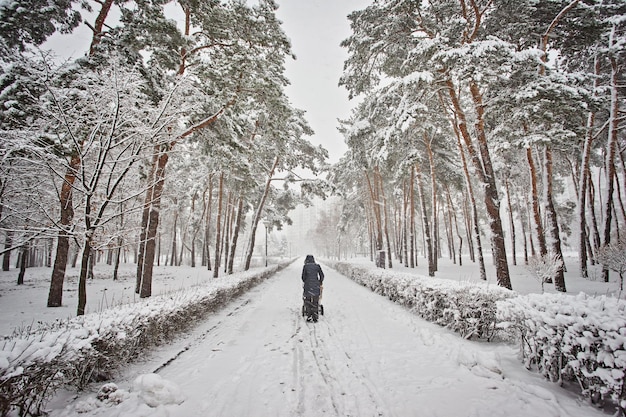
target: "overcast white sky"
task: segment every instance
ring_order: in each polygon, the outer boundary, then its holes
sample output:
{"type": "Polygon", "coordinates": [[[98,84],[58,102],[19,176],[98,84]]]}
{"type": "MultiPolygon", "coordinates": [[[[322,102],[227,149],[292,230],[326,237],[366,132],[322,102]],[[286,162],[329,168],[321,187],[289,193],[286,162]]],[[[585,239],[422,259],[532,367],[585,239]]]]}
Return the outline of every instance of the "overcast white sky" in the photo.
{"type": "MultiPolygon", "coordinates": [[[[287,91],[293,105],[306,111],[306,117],[316,134],[310,138],[312,143],[322,145],[329,151],[331,163],[337,162],[341,156],[347,149],[342,137],[337,130],[337,119],[347,119],[354,104],[349,101],[347,91],[337,85],[348,53],[338,45],[351,34],[347,16],[351,11],[365,8],[372,0],[277,0],[280,7],[277,13],[278,17],[283,23],[283,28],[291,40],[296,60],[288,60],[286,68],[288,77],[291,83],[287,91]]],[[[63,58],[81,56],[86,52],[89,45],[91,33],[85,25],[81,25],[70,37],[57,35],[47,44],[63,58]]],[[[176,6],[172,4],[170,12],[180,12],[176,6]]]]}
{"type": "Polygon", "coordinates": [[[337,86],[347,54],[345,49],[339,46],[340,42],[350,35],[350,28],[347,16],[351,11],[363,9],[370,4],[371,0],[277,0],[280,7],[276,15],[283,21],[283,28],[292,41],[292,47],[297,59],[287,62],[287,76],[291,82],[287,92],[294,106],[306,111],[307,119],[315,132],[310,142],[320,144],[328,150],[330,155],[330,162],[335,163],[347,149],[342,136],[337,130],[337,119],[347,119],[354,104],[349,101],[347,91],[342,87],[337,86]]]}

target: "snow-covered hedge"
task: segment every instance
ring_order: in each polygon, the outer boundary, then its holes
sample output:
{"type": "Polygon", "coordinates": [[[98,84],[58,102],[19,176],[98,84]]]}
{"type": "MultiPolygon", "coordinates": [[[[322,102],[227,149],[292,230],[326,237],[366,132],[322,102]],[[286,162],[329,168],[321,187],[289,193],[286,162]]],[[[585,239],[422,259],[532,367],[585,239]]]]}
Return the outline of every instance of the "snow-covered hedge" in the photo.
{"type": "Polygon", "coordinates": [[[189,328],[210,312],[274,274],[281,267],[273,266],[268,268],[239,273],[212,280],[205,284],[167,295],[154,297],[116,308],[75,318],[66,322],[39,328],[29,334],[0,341],[0,416],[6,416],[12,410],[17,409],[20,415],[38,415],[42,407],[57,388],[66,384],[74,385],[80,388],[90,381],[103,381],[110,377],[113,371],[139,355],[143,350],[169,339],[179,332],[189,328]]]}
{"type": "Polygon", "coordinates": [[[512,297],[516,293],[500,287],[479,283],[459,282],[382,269],[374,269],[341,262],[332,264],[332,267],[353,280],[379,294],[387,297],[391,300],[407,307],[425,319],[455,331],[465,338],[492,339],[496,330],[496,301],[512,297]]]}
{"type": "Polygon", "coordinates": [[[518,329],[520,337],[523,359],[528,369],[535,367],[547,378],[555,382],[576,381],[585,395],[594,401],[609,400],[617,405],[622,415],[626,415],[626,387],[625,383],[626,361],[626,301],[602,296],[593,297],[582,294],[575,296],[560,294],[532,294],[505,300],[498,302],[498,320],[502,322],[500,326],[518,329]]]}

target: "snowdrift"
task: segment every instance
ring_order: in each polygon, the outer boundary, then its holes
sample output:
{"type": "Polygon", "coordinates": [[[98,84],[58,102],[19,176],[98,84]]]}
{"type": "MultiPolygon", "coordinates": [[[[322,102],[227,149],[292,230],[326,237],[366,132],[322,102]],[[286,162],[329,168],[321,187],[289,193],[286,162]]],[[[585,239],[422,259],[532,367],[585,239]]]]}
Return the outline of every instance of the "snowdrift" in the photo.
{"type": "Polygon", "coordinates": [[[595,403],[609,402],[615,404],[622,416],[626,414],[626,301],[604,296],[594,297],[582,293],[577,296],[562,294],[533,294],[521,296],[512,291],[491,285],[479,283],[460,282],[343,263],[326,262],[338,271],[375,292],[409,308],[425,319],[457,332],[463,337],[492,341],[497,334],[499,340],[515,341],[519,342],[522,359],[528,370],[534,368],[551,381],[562,384],[566,381],[573,381],[579,385],[583,395],[595,403]]]}
{"type": "Polygon", "coordinates": [[[116,369],[139,356],[145,349],[168,340],[192,326],[209,313],[271,276],[285,265],[273,266],[225,276],[185,290],[144,300],[101,312],[78,317],[62,323],[43,325],[27,334],[5,339],[0,346],[0,416],[6,416],[12,409],[17,409],[20,415],[38,415],[46,402],[59,387],[69,384],[81,389],[87,382],[108,380],[116,369]]]}

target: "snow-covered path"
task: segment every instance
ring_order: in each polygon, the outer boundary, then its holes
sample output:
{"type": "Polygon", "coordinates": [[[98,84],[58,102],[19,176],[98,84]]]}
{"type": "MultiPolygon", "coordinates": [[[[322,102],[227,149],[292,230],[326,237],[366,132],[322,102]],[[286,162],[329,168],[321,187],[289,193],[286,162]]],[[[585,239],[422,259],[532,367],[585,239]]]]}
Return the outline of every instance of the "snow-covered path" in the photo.
{"type": "MultiPolygon", "coordinates": [[[[121,389],[128,391],[123,402],[115,406],[96,407],[94,399],[76,401],[67,408],[54,410],[52,416],[80,415],[85,416],[168,416],[184,417],[233,416],[491,416],[548,416],[588,417],[606,415],[580,401],[573,395],[523,368],[516,357],[516,349],[508,346],[466,341],[446,330],[422,320],[405,309],[366,289],[328,268],[324,268],[326,274],[324,300],[325,314],[318,323],[306,323],[301,316],[300,279],[301,265],[297,262],[235,301],[204,323],[178,347],[173,345],[154,355],[151,362],[130,366],[118,384],[121,389]],[[133,390],[131,382],[140,374],[157,370],[158,376],[180,387],[185,399],[180,405],[163,400],[156,408],[146,406],[146,394],[133,390]],[[172,355],[178,348],[181,353],[165,365],[166,354],[172,355]]],[[[156,397],[167,397],[171,390],[166,386],[156,397]]]]}

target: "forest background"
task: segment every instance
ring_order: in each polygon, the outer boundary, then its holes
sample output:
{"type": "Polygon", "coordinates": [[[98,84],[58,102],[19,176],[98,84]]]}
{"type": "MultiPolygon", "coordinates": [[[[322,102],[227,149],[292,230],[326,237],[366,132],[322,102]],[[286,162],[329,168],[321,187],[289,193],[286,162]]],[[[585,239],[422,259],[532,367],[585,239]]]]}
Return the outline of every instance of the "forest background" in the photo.
{"type": "MultiPolygon", "coordinates": [[[[328,165],[328,151],[306,139],[313,134],[304,111],[293,106],[288,96],[285,63],[294,52],[277,16],[278,3],[271,1],[114,1],[4,1],[0,4],[2,48],[1,106],[0,229],[4,238],[3,268],[11,268],[11,255],[23,273],[28,265],[52,267],[48,307],[61,306],[66,265],[80,266],[77,315],[85,313],[87,279],[94,262],[114,264],[114,279],[121,261],[136,264],[136,293],[149,298],[154,264],[203,266],[215,276],[251,266],[259,230],[273,231],[291,223],[290,212],[315,197],[338,196],[328,210],[321,211],[311,237],[321,255],[339,257],[367,255],[381,268],[400,263],[412,268],[422,256],[435,276],[442,255],[462,264],[464,254],[478,264],[485,280],[484,252],[492,251],[498,284],[510,288],[509,263],[529,262],[561,291],[566,291],[562,259],[565,246],[577,250],[581,277],[588,277],[588,264],[603,263],[603,280],[610,280],[609,270],[624,271],[610,260],[625,259],[622,231],[626,220],[624,142],[624,1],[459,1],[415,2],[406,0],[378,1],[349,15],[351,34],[341,43],[348,54],[340,83],[359,104],[339,125],[349,151],[336,164],[328,165]],[[83,22],[92,31],[86,55],[61,63],[41,46],[54,32],[70,33],[83,22]],[[169,18],[171,7],[176,7],[180,22],[169,18]]],[[[287,238],[277,242],[277,252],[291,254],[287,238]]]]}

